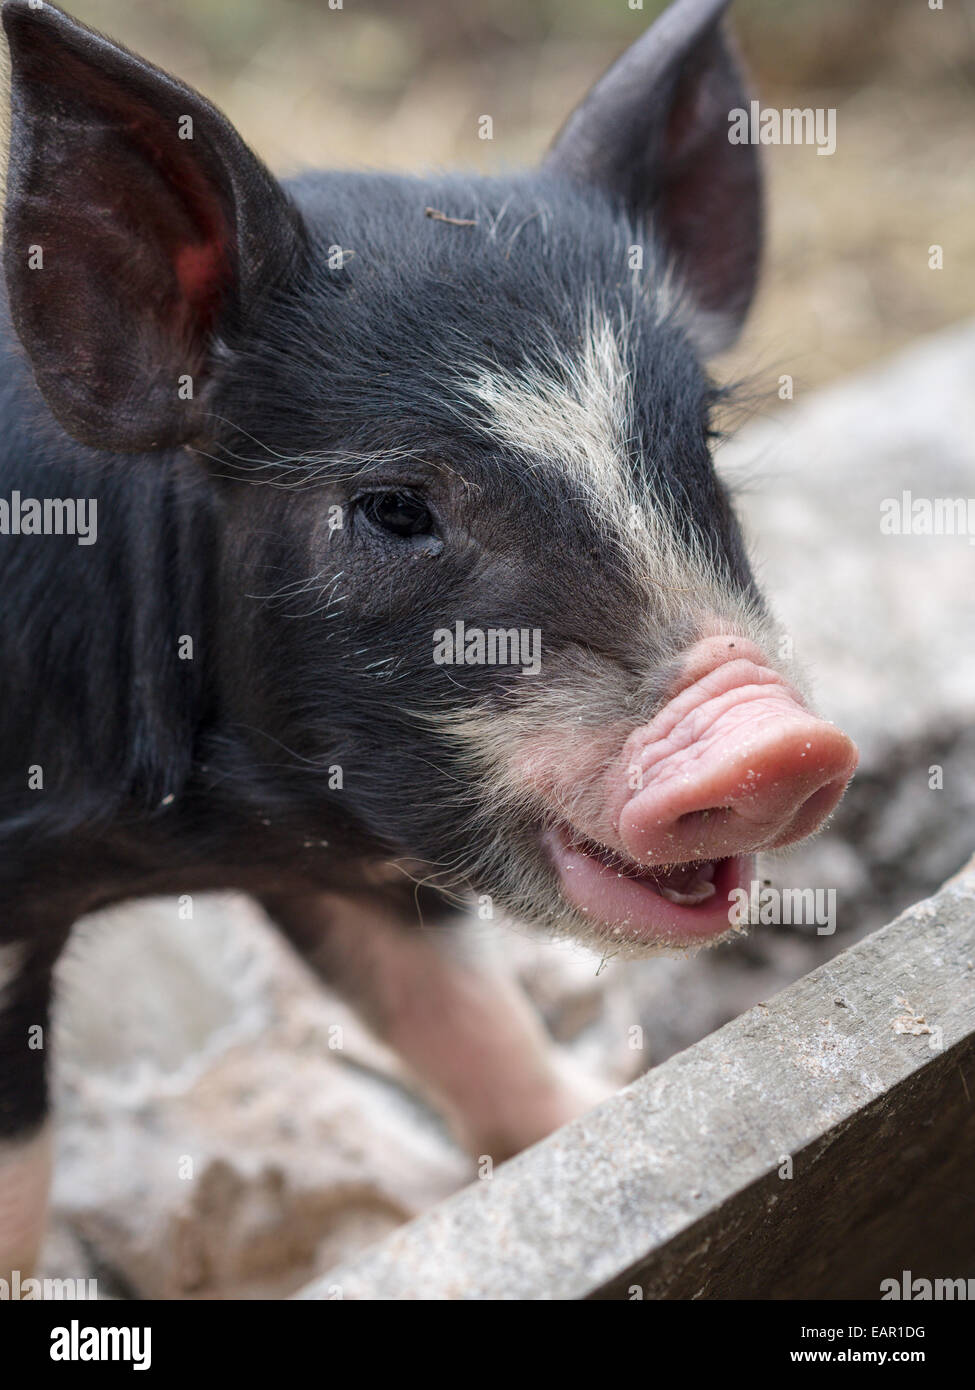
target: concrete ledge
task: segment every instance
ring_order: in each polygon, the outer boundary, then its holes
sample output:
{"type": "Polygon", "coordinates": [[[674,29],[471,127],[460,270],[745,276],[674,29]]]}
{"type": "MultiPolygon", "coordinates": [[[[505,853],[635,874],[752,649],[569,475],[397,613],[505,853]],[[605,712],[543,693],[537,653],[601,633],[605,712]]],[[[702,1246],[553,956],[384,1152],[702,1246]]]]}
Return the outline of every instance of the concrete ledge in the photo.
{"type": "Polygon", "coordinates": [[[363,1256],[308,1286],[299,1297],[372,1299],[793,1298],[877,1298],[881,1278],[900,1277],[903,1268],[931,1278],[975,1275],[975,859],[937,894],[783,992],[652,1071],[606,1103],[401,1229],[363,1256]]]}

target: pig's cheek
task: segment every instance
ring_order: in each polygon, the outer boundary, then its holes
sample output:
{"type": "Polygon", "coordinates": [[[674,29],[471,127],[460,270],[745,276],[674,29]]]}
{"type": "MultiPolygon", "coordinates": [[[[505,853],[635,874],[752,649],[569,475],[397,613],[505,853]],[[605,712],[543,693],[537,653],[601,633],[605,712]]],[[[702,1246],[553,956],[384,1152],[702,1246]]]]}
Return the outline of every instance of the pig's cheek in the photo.
{"type": "Polygon", "coordinates": [[[51,1168],[50,1127],[46,1125],[39,1133],[25,1141],[6,1141],[0,1144],[0,1279],[10,1281],[12,1270],[19,1270],[21,1280],[29,1276],[35,1264],[45,1227],[51,1168]]]}
{"type": "Polygon", "coordinates": [[[602,823],[607,772],[617,764],[624,736],[621,730],[608,731],[564,732],[523,741],[509,763],[508,781],[516,788],[533,793],[553,819],[564,820],[570,811],[573,822],[596,826],[602,823]]]}

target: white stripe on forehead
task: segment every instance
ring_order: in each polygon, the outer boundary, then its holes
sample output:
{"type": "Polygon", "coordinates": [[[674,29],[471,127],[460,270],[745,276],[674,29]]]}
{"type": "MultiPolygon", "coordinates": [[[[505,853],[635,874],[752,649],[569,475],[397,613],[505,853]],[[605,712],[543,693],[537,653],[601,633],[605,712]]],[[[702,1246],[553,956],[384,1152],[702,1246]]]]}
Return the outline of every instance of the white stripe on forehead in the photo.
{"type": "MultiPolygon", "coordinates": [[[[633,617],[657,638],[671,628],[686,633],[689,627],[717,620],[725,631],[765,635],[766,622],[751,599],[730,585],[690,531],[679,534],[672,523],[673,503],[648,487],[634,461],[634,395],[628,360],[630,324],[624,316],[617,325],[591,305],[582,315],[579,351],[573,357],[549,336],[538,343],[537,360],[513,371],[485,368],[463,388],[489,410],[489,426],[499,441],[517,453],[529,470],[550,470],[565,479],[605,536],[618,542],[614,561],[624,555],[635,604],[633,617]]],[[[658,474],[653,489],[667,486],[658,474]]]]}
{"type": "Polygon", "coordinates": [[[633,588],[659,617],[659,583],[672,583],[676,574],[683,585],[697,565],[696,558],[677,545],[662,497],[651,494],[633,466],[633,386],[627,361],[629,324],[624,320],[618,327],[591,306],[583,315],[578,354],[572,358],[550,338],[539,343],[537,361],[512,372],[485,370],[466,387],[490,412],[490,426],[496,437],[519,455],[528,469],[553,472],[567,483],[572,496],[627,559],[633,588]]]}
{"type": "Polygon", "coordinates": [[[468,389],[490,412],[490,424],[500,441],[524,455],[532,468],[554,468],[576,483],[602,509],[616,511],[629,494],[628,461],[632,397],[629,374],[617,334],[606,316],[588,315],[579,353],[574,359],[549,344],[540,364],[528,365],[516,371],[484,370],[468,389]]]}

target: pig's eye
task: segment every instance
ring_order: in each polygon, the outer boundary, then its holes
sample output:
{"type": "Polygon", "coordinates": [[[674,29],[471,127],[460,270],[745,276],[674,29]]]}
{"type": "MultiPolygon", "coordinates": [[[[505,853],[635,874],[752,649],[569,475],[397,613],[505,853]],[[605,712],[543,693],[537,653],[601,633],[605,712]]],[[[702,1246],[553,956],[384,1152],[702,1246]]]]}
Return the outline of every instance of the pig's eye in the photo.
{"type": "Polygon", "coordinates": [[[404,492],[386,492],[369,494],[359,499],[358,504],[360,510],[372,525],[390,534],[405,538],[429,534],[433,528],[433,519],[425,504],[412,494],[404,492]]]}

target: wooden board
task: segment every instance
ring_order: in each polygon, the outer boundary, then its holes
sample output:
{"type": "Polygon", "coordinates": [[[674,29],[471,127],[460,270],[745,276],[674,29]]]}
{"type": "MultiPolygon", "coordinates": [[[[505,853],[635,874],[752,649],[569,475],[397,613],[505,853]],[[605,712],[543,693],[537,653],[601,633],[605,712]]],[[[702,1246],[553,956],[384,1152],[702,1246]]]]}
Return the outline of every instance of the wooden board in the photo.
{"type": "Polygon", "coordinates": [[[883,1278],[975,1276],[975,859],[937,894],[786,990],[657,1068],[587,1115],[403,1228],[378,1246],[308,1287],[303,1297],[377,1299],[784,1298],[879,1298],[883,1278]]]}

